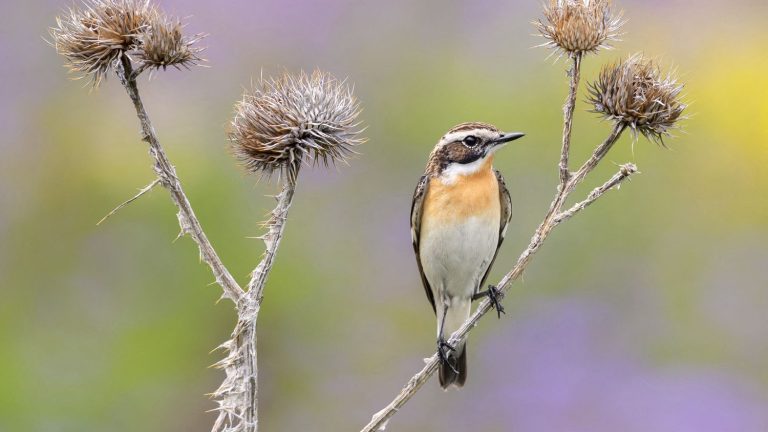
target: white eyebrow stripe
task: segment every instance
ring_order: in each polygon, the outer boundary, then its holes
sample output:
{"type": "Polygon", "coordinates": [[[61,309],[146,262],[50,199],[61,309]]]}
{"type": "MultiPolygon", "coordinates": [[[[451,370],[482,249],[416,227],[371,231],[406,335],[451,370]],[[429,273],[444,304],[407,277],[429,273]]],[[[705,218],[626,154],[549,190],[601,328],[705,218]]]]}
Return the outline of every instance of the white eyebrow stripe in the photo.
{"type": "Polygon", "coordinates": [[[475,128],[477,129],[465,130],[459,131],[447,134],[441,140],[441,142],[446,143],[457,141],[462,139],[467,136],[472,135],[478,136],[486,139],[495,137],[496,133],[492,132],[487,129],[481,128],[475,128]]]}

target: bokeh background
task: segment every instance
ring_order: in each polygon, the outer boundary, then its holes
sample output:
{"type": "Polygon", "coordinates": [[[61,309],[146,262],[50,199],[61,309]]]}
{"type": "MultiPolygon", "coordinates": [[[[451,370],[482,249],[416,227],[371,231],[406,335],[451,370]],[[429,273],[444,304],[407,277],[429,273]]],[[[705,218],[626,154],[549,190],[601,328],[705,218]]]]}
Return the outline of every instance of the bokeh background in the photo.
{"type": "MultiPolygon", "coordinates": [[[[515,201],[515,219],[490,280],[498,280],[524,247],[554,194],[567,63],[549,58],[529,22],[540,16],[539,1],[316,1],[282,0],[242,1],[162,0],[167,12],[188,18],[188,32],[205,32],[209,68],[161,73],[140,83],[151,117],[210,238],[233,273],[243,282],[263,251],[257,236],[276,187],[245,174],[229,155],[224,130],[244,86],[260,75],[320,67],[354,82],[370,141],[348,168],[304,170],[279,258],[270,278],[260,322],[261,423],[264,431],[358,430],[396,394],[434,348],[434,319],[420,284],[409,240],[408,213],[413,189],[436,138],[456,123],[477,119],[528,134],[496,158],[515,201]]],[[[622,0],[628,22],[623,43],[584,62],[584,79],[590,81],[604,62],[641,51],[678,70],[686,84],[691,116],[668,150],[626,136],[579,194],[584,194],[616,171],[615,163],[636,162],[643,174],[556,230],[506,300],[507,316],[485,320],[469,339],[470,377],[463,391],[445,393],[432,381],[389,424],[393,431],[421,431],[768,432],[768,109],[767,4],[761,0],[661,1],[622,0]]],[[[95,92],[67,76],[60,57],[42,40],[67,1],[40,0],[33,2],[3,1],[0,30],[0,431],[207,431],[213,422],[209,397],[224,375],[208,367],[221,357],[210,351],[227,338],[235,319],[230,302],[215,303],[220,292],[189,238],[174,241],[179,229],[166,191],[157,189],[97,228],[96,221],[153,177],[131,105],[114,77],[95,92]]],[[[575,160],[582,160],[611,127],[590,114],[582,91],[575,127],[575,160]]]]}

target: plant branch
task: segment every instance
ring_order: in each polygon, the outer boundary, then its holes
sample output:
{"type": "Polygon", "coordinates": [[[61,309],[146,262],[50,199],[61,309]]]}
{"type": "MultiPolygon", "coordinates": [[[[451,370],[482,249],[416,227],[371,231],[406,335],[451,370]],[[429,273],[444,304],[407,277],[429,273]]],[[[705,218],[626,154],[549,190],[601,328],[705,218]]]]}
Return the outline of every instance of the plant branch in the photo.
{"type": "Polygon", "coordinates": [[[267,277],[273,265],[278,248],[283,236],[288,212],[295,192],[296,178],[286,175],[282,191],[276,196],[277,204],[270,214],[270,218],[265,224],[268,232],[260,237],[265,243],[266,248],[263,258],[252,273],[252,278],[248,285],[248,290],[238,308],[238,321],[231,339],[219,347],[228,351],[228,355],[214,366],[225,371],[226,377],[220,387],[212,395],[217,402],[219,414],[212,431],[217,432],[236,431],[253,432],[258,431],[258,376],[257,353],[257,321],[267,277]]]}
{"type": "MultiPolygon", "coordinates": [[[[496,286],[503,295],[509,290],[513,282],[521,276],[535,254],[554,228],[583,209],[603,195],[605,191],[617,185],[634,172],[631,168],[636,168],[632,165],[623,167],[622,171],[597,190],[603,190],[591,193],[586,201],[578,204],[566,212],[569,217],[560,217],[562,209],[569,195],[582,180],[593,170],[619,138],[626,127],[617,124],[603,143],[598,146],[587,162],[566,182],[560,186],[543,220],[533,235],[528,246],[520,255],[515,265],[501,280],[496,286]]],[[[426,365],[415,375],[410,379],[408,383],[387,407],[375,414],[370,422],[360,432],[374,432],[383,430],[390,418],[409,400],[413,397],[437,369],[439,362],[438,354],[434,354],[426,361],[426,365]]],[[[468,333],[477,325],[480,319],[492,309],[491,303],[486,299],[481,302],[472,316],[448,339],[447,343],[454,346],[465,338],[468,333]]]]}
{"type": "Polygon", "coordinates": [[[572,55],[572,66],[568,73],[570,78],[569,93],[564,108],[564,120],[562,146],[561,156],[559,164],[560,178],[561,185],[565,185],[570,176],[569,165],[569,157],[574,111],[576,102],[577,92],[580,80],[581,54],[576,53],[572,55]]]}
{"type": "Polygon", "coordinates": [[[596,188],[588,195],[586,199],[573,205],[571,208],[556,215],[552,222],[558,224],[571,218],[578,212],[589,206],[605,193],[611,189],[620,187],[620,184],[634,174],[638,172],[635,164],[628,163],[620,166],[620,170],[604,184],[596,188]]]}
{"type": "Polygon", "coordinates": [[[296,177],[286,176],[284,182],[283,190],[276,196],[277,204],[265,225],[268,230],[266,234],[260,237],[264,241],[266,248],[265,253],[261,261],[252,273],[252,277],[248,285],[248,295],[260,304],[268,275],[273,265],[277,250],[282,239],[288,212],[293,199],[296,185],[296,177]]]}
{"type": "Polygon", "coordinates": [[[161,146],[142,101],[131,62],[127,55],[123,54],[120,59],[122,68],[118,75],[134,105],[142,130],[142,139],[148,143],[150,148],[150,154],[154,160],[154,169],[160,182],[170,193],[171,198],[178,209],[177,215],[181,231],[180,235],[189,234],[198,245],[201,259],[208,264],[223,292],[223,296],[238,304],[243,296],[243,291],[221,261],[206,236],[183,190],[174,168],[170,162],[161,146]]]}
{"type": "Polygon", "coordinates": [[[218,404],[218,416],[212,429],[213,432],[223,431],[257,432],[258,428],[258,375],[256,334],[257,326],[258,306],[246,295],[242,304],[247,306],[238,309],[238,320],[231,338],[218,348],[227,351],[226,357],[212,366],[225,371],[225,379],[219,387],[211,396],[218,404]]]}
{"type": "Polygon", "coordinates": [[[160,183],[160,179],[158,177],[149,184],[140,190],[136,195],[120,204],[100,220],[96,225],[99,225],[115,214],[120,210],[131,203],[138,199],[145,194],[152,190],[156,185],[160,183]]]}
{"type": "Polygon", "coordinates": [[[597,149],[593,153],[589,159],[582,165],[578,171],[573,174],[570,183],[572,183],[571,190],[583,180],[600,162],[618,140],[627,126],[623,123],[616,123],[611,133],[597,149]]]}

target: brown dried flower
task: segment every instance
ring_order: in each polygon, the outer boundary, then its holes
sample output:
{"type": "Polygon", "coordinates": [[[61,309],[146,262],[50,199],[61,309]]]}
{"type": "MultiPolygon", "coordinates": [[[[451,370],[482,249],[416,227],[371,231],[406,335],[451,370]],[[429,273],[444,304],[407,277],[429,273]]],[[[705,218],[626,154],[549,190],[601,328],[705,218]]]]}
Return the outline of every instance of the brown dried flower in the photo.
{"type": "Polygon", "coordinates": [[[197,55],[200,50],[190,46],[200,39],[199,35],[188,40],[182,36],[178,22],[169,20],[153,5],[147,0],[85,0],[81,8],[71,8],[64,17],[57,17],[57,26],[49,31],[58,52],[66,58],[70,71],[91,77],[93,84],[97,86],[123,53],[135,54],[150,66],[185,65],[195,64],[200,60],[197,55]]]}
{"type": "Polygon", "coordinates": [[[139,42],[139,36],[157,11],[144,0],[91,0],[84,4],[82,9],[70,9],[65,17],[57,17],[57,27],[50,30],[55,47],[60,54],[67,58],[69,70],[85,75],[91,75],[95,86],[98,85],[108,71],[121,54],[134,48],[139,42]]]}
{"type": "Polygon", "coordinates": [[[178,69],[182,67],[188,68],[198,64],[204,60],[198,55],[204,50],[194,45],[205,36],[201,34],[195,35],[189,39],[182,34],[183,25],[179,19],[169,19],[158,15],[141,35],[141,48],[137,53],[137,57],[149,67],[164,69],[171,65],[178,69]]]}
{"type": "Polygon", "coordinates": [[[280,175],[287,174],[289,180],[294,181],[301,164],[311,159],[313,163],[321,162],[325,165],[339,161],[344,162],[349,155],[354,153],[354,147],[364,142],[356,119],[360,112],[359,103],[353,95],[352,90],[344,81],[339,81],[330,74],[316,70],[310,76],[303,72],[298,75],[285,74],[279,78],[262,79],[251,91],[246,91],[241,101],[236,104],[230,137],[236,155],[248,169],[268,177],[277,170],[280,175]]]}
{"type": "Polygon", "coordinates": [[[671,73],[663,74],[660,69],[654,62],[645,59],[640,55],[634,55],[626,59],[604,67],[596,81],[590,84],[588,102],[594,105],[595,111],[610,120],[624,124],[635,131],[656,142],[663,145],[663,137],[669,135],[687,107],[681,100],[681,94],[683,87],[671,73]]]}
{"type": "Polygon", "coordinates": [[[548,5],[543,6],[543,11],[546,22],[539,21],[533,22],[540,33],[547,41],[543,45],[560,51],[569,55],[578,55],[595,52],[599,49],[609,47],[608,42],[617,40],[619,30],[624,23],[621,17],[622,13],[614,14],[611,7],[612,0],[550,0],[548,5]]]}

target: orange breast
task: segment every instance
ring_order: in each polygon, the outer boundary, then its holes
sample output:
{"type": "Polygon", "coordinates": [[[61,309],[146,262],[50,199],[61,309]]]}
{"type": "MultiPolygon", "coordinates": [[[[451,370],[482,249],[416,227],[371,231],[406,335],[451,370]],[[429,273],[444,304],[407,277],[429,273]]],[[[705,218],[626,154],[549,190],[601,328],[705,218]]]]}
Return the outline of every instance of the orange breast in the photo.
{"type": "Polygon", "coordinates": [[[438,178],[433,178],[430,182],[422,213],[422,232],[434,223],[460,223],[470,217],[485,217],[491,220],[500,218],[500,203],[498,181],[492,169],[492,156],[487,161],[477,172],[470,175],[460,176],[453,184],[446,184],[438,178]]]}

